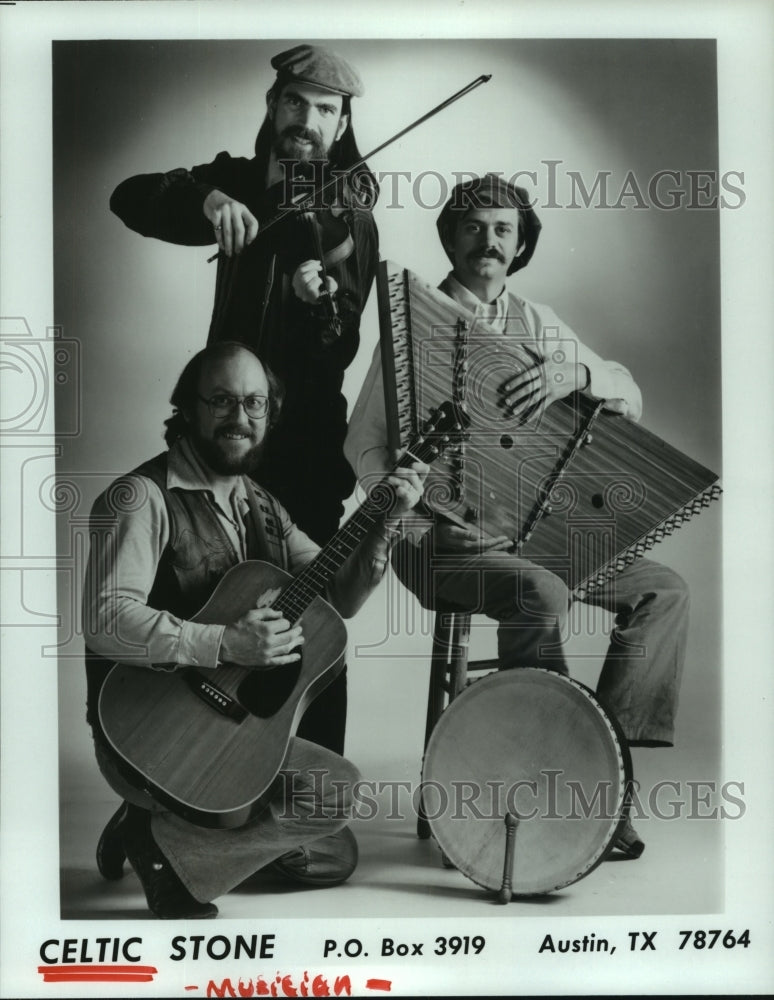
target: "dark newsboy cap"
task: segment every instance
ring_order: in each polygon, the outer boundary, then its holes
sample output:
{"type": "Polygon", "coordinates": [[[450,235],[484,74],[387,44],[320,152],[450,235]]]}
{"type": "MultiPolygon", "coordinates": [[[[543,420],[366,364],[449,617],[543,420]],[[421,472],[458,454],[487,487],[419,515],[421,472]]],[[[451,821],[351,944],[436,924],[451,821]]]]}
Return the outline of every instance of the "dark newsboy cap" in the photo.
{"type": "MultiPolygon", "coordinates": [[[[511,183],[498,175],[489,173],[483,176],[457,184],[437,220],[437,227],[444,249],[452,242],[457,222],[471,209],[510,208],[518,209],[521,221],[519,242],[516,255],[506,271],[509,275],[526,266],[534,252],[542,226],[530,203],[529,197],[525,189],[511,183]]],[[[446,250],[450,260],[454,263],[451,254],[446,250]]]]}
{"type": "Polygon", "coordinates": [[[302,44],[272,57],[271,66],[277,70],[278,78],[282,83],[294,81],[310,84],[344,96],[359,97],[364,93],[362,81],[356,70],[346,61],[333,51],[322,47],[306,44],[302,44]]]}

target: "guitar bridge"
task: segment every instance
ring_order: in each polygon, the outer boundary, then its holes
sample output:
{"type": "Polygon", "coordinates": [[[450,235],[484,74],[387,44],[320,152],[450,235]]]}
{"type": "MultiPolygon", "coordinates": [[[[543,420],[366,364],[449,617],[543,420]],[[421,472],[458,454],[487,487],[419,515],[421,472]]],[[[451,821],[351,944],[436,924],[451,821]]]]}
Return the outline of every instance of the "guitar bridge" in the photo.
{"type": "Polygon", "coordinates": [[[202,701],[221,714],[240,723],[248,713],[240,703],[196,671],[189,669],[186,673],[186,680],[190,688],[202,701]]]}

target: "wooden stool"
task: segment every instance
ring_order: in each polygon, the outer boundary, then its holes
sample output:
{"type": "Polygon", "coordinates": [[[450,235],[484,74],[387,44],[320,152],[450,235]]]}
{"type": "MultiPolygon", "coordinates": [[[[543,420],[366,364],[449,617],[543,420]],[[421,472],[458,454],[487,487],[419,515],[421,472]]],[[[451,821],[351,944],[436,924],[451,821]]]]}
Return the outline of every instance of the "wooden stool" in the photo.
{"type": "MultiPolygon", "coordinates": [[[[424,744],[425,751],[432,732],[445,707],[464,689],[468,682],[468,673],[475,671],[490,671],[498,669],[499,661],[495,659],[468,662],[471,619],[471,613],[438,609],[435,618],[424,744]]],[[[420,798],[417,823],[417,834],[420,839],[427,839],[431,836],[429,824],[424,815],[420,798]]]]}

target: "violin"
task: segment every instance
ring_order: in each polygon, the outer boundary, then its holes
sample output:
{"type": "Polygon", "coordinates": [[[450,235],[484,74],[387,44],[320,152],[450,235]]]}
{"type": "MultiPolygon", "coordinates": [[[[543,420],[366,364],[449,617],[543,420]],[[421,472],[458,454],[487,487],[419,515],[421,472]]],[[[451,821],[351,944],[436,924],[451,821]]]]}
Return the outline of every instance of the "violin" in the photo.
{"type": "MultiPolygon", "coordinates": [[[[328,269],[348,259],[355,248],[354,239],[344,215],[345,207],[336,203],[329,205],[322,203],[312,206],[308,195],[299,196],[300,206],[287,217],[284,225],[278,228],[277,249],[281,265],[287,274],[293,274],[298,266],[306,260],[319,261],[321,266],[319,276],[321,280],[318,302],[325,314],[326,324],[322,334],[323,343],[330,344],[341,336],[341,322],[335,295],[328,288],[328,269]]],[[[310,164],[294,164],[303,176],[310,164]]],[[[323,183],[317,190],[321,191],[326,187],[323,183]]]]}
{"type": "Polygon", "coordinates": [[[325,213],[308,210],[300,213],[297,217],[297,221],[306,231],[313,249],[311,259],[320,261],[321,265],[320,275],[321,283],[318,300],[326,314],[327,326],[322,336],[323,343],[328,344],[333,342],[341,336],[341,321],[335,296],[329,289],[327,269],[348,258],[354,250],[354,240],[346,222],[341,216],[336,217],[331,209],[325,213]]]}

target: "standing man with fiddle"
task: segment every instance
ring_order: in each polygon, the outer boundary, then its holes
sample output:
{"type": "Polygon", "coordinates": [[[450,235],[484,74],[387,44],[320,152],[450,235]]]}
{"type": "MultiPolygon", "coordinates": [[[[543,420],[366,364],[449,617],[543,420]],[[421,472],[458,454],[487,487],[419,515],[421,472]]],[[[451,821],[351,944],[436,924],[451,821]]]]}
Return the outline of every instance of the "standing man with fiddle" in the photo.
{"type": "MultiPolygon", "coordinates": [[[[362,96],[363,86],[357,71],[339,55],[323,48],[304,44],[278,54],[270,61],[278,76],[266,95],[266,115],[255,141],[255,156],[249,159],[220,152],[212,162],[191,168],[134,176],[120,184],[111,196],[111,209],[135,232],[177,244],[199,246],[218,243],[218,268],[209,341],[234,340],[248,344],[281,379],[286,391],[282,417],[267,445],[262,464],[262,482],[288,511],[295,523],[318,544],[323,545],[334,533],[356,480],[343,455],[347,407],[342,391],[344,372],[358,350],[360,317],[370,291],[378,257],[378,235],[371,211],[378,194],[378,183],[365,165],[327,182],[361,160],[352,125],[351,98],[362,96]],[[336,257],[328,276],[316,242],[310,242],[292,213],[270,225],[295,194],[308,193],[324,184],[323,196],[315,195],[313,208],[335,202],[334,213],[327,209],[324,217],[338,225],[336,257]]],[[[346,710],[345,673],[312,705],[299,734],[338,752],[343,751],[346,710]]]]}

